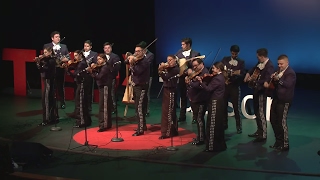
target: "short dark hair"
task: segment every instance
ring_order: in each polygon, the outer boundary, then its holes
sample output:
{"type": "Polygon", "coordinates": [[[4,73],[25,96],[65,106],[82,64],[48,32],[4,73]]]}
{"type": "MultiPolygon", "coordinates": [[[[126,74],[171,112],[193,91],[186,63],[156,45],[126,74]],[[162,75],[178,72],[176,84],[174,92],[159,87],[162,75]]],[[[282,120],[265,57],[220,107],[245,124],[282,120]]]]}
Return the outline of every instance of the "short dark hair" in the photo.
{"type": "Polygon", "coordinates": [[[88,44],[91,46],[92,46],[92,42],[89,40],[87,40],[83,43],[88,44]]]}
{"type": "Polygon", "coordinates": [[[239,52],[240,51],[240,47],[237,45],[233,45],[230,47],[230,51],[233,52],[239,52]]]}
{"type": "Polygon", "coordinates": [[[107,42],[106,41],[103,45],[103,47],[109,45],[112,47],[113,45],[113,43],[107,42]]]}
{"type": "Polygon", "coordinates": [[[289,59],[287,55],[283,54],[281,54],[278,58],[278,60],[286,59],[287,61],[289,59]]]}
{"type": "Polygon", "coordinates": [[[188,37],[186,38],[184,38],[180,41],[185,43],[187,44],[190,44],[190,48],[192,45],[192,39],[188,37]]]}
{"type": "Polygon", "coordinates": [[[192,60],[192,62],[197,61],[199,65],[200,64],[204,64],[203,60],[199,58],[195,58],[197,59],[192,60]]]}
{"type": "Polygon", "coordinates": [[[261,48],[256,51],[256,52],[258,55],[259,56],[268,57],[268,50],[265,48],[261,48]]]}
{"type": "Polygon", "coordinates": [[[145,49],[147,47],[147,43],[144,41],[142,41],[135,46],[137,47],[141,47],[139,48],[145,49]]]}
{"type": "Polygon", "coordinates": [[[86,58],[85,57],[82,50],[77,50],[73,53],[77,53],[80,57],[81,56],[82,59],[86,58]]]}
{"type": "Polygon", "coordinates": [[[98,57],[100,57],[105,60],[107,60],[107,58],[105,54],[100,53],[99,55],[98,53],[98,57]]]}
{"type": "Polygon", "coordinates": [[[58,34],[60,35],[60,32],[57,31],[53,31],[50,35],[52,39],[56,34],[58,34]]]}

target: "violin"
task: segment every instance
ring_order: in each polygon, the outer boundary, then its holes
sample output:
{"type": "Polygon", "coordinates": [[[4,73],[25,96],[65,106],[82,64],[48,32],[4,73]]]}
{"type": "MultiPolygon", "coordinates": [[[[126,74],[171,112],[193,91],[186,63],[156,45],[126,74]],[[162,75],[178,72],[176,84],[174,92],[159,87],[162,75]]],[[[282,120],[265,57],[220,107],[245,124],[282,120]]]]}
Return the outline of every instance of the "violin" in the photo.
{"type": "Polygon", "coordinates": [[[163,71],[170,67],[168,63],[166,62],[167,63],[163,63],[159,64],[158,70],[159,74],[163,71]]]}
{"type": "Polygon", "coordinates": [[[206,73],[202,76],[199,77],[201,78],[203,82],[209,83],[213,77],[214,77],[218,74],[214,72],[212,74],[208,73],[206,73]]]}

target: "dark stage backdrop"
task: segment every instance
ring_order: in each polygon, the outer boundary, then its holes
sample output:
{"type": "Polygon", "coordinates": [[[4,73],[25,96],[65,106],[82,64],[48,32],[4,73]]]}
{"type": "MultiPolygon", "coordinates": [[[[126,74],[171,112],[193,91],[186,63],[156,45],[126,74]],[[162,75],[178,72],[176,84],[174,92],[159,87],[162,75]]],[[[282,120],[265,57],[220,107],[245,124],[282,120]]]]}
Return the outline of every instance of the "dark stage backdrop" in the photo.
{"type": "MultiPolygon", "coordinates": [[[[1,48],[12,48],[37,49],[39,53],[45,43],[51,42],[50,33],[56,30],[60,32],[62,37],[66,37],[63,43],[68,46],[69,51],[73,51],[83,48],[83,42],[90,39],[93,43],[93,50],[97,52],[103,52],[103,43],[108,41],[114,43],[113,50],[116,54],[121,55],[128,51],[133,52],[136,44],[143,40],[149,43],[155,39],[154,26],[154,1],[146,1],[142,0],[128,1],[115,0],[101,1],[96,0],[86,1],[68,1],[64,0],[46,1],[24,1],[12,0],[7,2],[1,7],[6,11],[3,11],[1,32],[1,48]]],[[[13,87],[13,81],[12,62],[6,61],[0,61],[1,75],[1,86],[6,87],[13,87]]],[[[27,63],[27,75],[31,88],[40,88],[40,76],[34,63],[27,63]]],[[[148,49],[155,52],[155,44],[148,49]]],[[[125,72],[121,78],[123,80],[125,72]]],[[[122,70],[124,72],[124,65],[122,70]]]]}
{"type": "Polygon", "coordinates": [[[246,69],[253,67],[257,61],[256,54],[256,49],[264,47],[269,50],[269,56],[272,62],[276,64],[278,56],[283,53],[288,55],[290,60],[290,64],[298,73],[319,74],[320,70],[319,62],[320,60],[319,51],[320,43],[319,39],[320,25],[320,0],[211,0],[201,0],[197,1],[189,0],[155,0],[155,11],[156,35],[159,39],[157,43],[157,61],[165,61],[166,55],[176,53],[181,45],[181,39],[185,37],[191,37],[193,40],[193,48],[203,54],[208,54],[211,50],[213,53],[204,61],[207,66],[211,65],[215,54],[221,46],[222,49],[217,59],[221,61],[222,57],[230,54],[229,50],[231,45],[236,44],[240,46],[241,51],[239,57],[246,59],[246,69]]]}

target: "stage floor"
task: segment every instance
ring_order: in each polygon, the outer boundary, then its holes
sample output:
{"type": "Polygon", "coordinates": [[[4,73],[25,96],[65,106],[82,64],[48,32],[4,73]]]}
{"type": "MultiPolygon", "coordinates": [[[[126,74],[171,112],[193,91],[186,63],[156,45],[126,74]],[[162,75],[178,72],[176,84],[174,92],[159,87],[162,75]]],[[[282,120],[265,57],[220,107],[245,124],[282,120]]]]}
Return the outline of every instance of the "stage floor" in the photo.
{"type": "MultiPolygon", "coordinates": [[[[243,119],[243,134],[236,134],[235,121],[233,117],[229,117],[229,128],[225,131],[228,149],[220,153],[203,153],[204,146],[195,146],[188,143],[182,143],[185,139],[179,136],[173,141],[173,145],[178,147],[177,151],[167,151],[165,146],[160,143],[148,149],[142,150],[121,150],[114,148],[102,147],[92,150],[86,147],[71,149],[82,145],[73,140],[73,136],[84,129],[73,129],[74,119],[67,118],[67,113],[71,113],[74,108],[74,101],[67,101],[67,109],[59,110],[60,120],[59,126],[63,131],[54,132],[50,131],[51,126],[41,127],[36,126],[42,122],[41,99],[34,97],[16,97],[4,94],[0,95],[0,137],[17,141],[38,142],[54,150],[55,162],[55,167],[49,166],[40,168],[31,168],[27,171],[42,174],[83,179],[95,179],[103,177],[117,177],[121,179],[135,177],[141,179],[174,179],[178,178],[195,179],[250,179],[254,178],[265,179],[318,179],[320,175],[320,156],[316,155],[320,147],[320,123],[318,115],[320,95],[318,91],[297,88],[294,102],[289,112],[288,121],[290,148],[289,152],[277,153],[268,147],[274,143],[273,131],[268,121],[268,137],[266,143],[252,144],[252,138],[246,136],[256,131],[255,121],[250,119],[243,119]]],[[[160,88],[154,87],[151,94],[151,111],[147,121],[150,130],[146,133],[152,133],[153,136],[160,136],[159,124],[161,119],[161,98],[156,99],[160,88]]],[[[118,118],[119,126],[127,126],[131,128],[123,129],[119,128],[119,137],[127,131],[134,133],[133,129],[135,122],[133,117],[135,109],[130,104],[127,116],[123,118],[124,106],[121,101],[122,95],[118,102],[118,118]]],[[[179,124],[179,127],[187,131],[196,133],[196,125],[191,123],[192,114],[187,111],[187,122],[179,124]]],[[[110,143],[112,138],[117,135],[114,127],[111,132],[99,134],[106,145],[110,143]]],[[[98,104],[93,104],[92,128],[97,128],[98,120],[96,116],[98,109],[98,104]]],[[[156,144],[161,141],[154,138],[151,142],[156,144]]],[[[124,137],[124,142],[116,142],[120,144],[127,142],[129,138],[124,137]]],[[[134,138],[130,136],[130,142],[134,142],[134,138]]],[[[148,143],[148,139],[144,139],[144,143],[148,143]]],[[[250,91],[244,88],[244,93],[250,91]]],[[[115,127],[115,114],[113,123],[115,127]]]]}

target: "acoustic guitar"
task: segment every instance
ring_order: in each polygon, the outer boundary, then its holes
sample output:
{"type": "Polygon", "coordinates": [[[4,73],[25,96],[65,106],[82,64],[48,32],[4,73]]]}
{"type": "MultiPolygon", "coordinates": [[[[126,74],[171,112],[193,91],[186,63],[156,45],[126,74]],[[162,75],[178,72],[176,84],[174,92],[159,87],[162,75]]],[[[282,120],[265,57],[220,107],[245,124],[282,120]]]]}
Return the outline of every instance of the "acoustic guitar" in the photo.
{"type": "Polygon", "coordinates": [[[257,84],[258,79],[259,81],[260,76],[260,72],[261,72],[259,68],[257,66],[251,76],[251,79],[248,83],[249,88],[256,88],[257,84]]]}
{"type": "Polygon", "coordinates": [[[180,68],[180,72],[179,74],[180,76],[183,75],[184,71],[188,68],[187,63],[187,62],[191,61],[195,59],[204,59],[205,57],[205,55],[201,55],[203,56],[198,56],[186,59],[187,58],[182,58],[178,60],[179,68],[180,68]]]}

